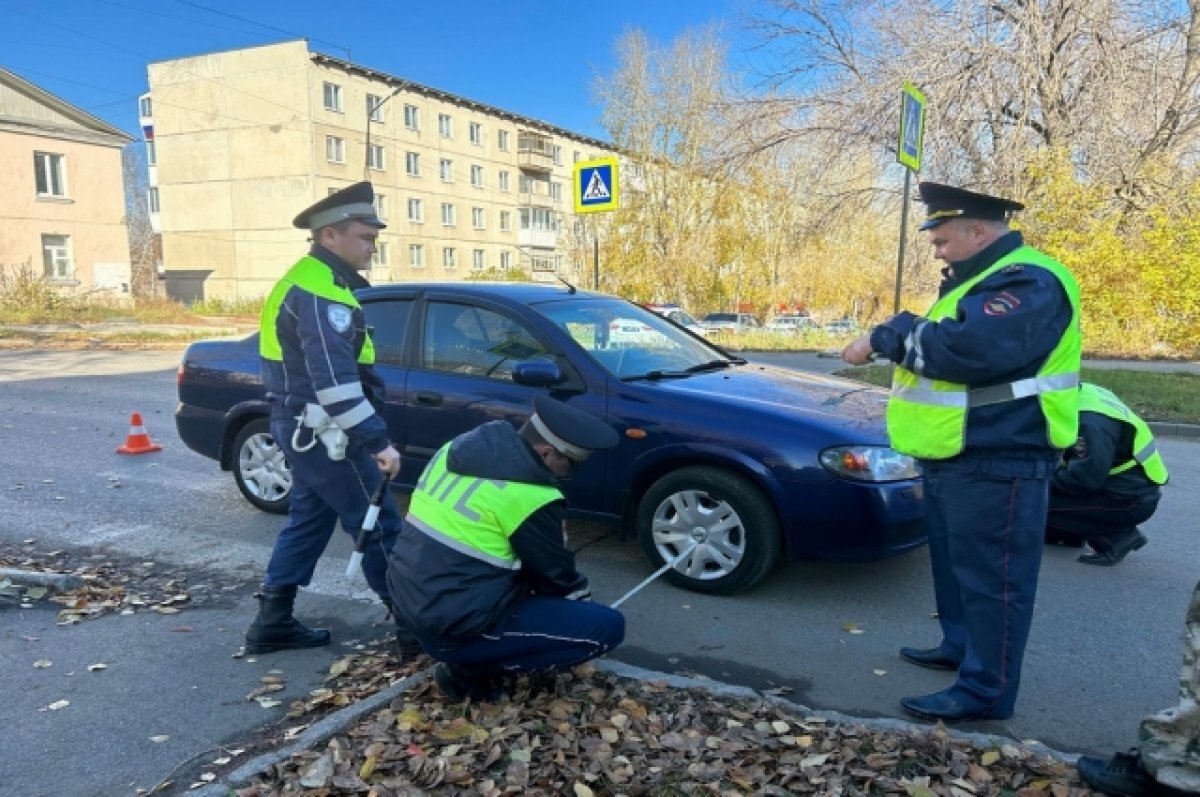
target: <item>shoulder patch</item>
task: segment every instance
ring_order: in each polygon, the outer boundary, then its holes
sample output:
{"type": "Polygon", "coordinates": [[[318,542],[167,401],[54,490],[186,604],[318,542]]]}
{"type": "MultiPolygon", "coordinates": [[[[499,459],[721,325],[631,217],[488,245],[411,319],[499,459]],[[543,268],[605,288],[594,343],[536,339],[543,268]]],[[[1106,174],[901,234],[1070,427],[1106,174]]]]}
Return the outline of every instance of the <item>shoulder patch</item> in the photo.
{"type": "Polygon", "coordinates": [[[351,309],[343,305],[337,304],[330,304],[327,309],[327,317],[331,326],[339,333],[344,333],[349,330],[352,322],[352,313],[351,309]]]}
{"type": "Polygon", "coordinates": [[[1007,266],[1000,270],[1000,274],[1015,274],[1023,272],[1025,268],[1024,264],[1015,263],[1007,266]]]}
{"type": "Polygon", "coordinates": [[[983,309],[985,314],[995,316],[1004,315],[1016,309],[1021,303],[1017,297],[1008,291],[1002,291],[995,296],[990,298],[984,302],[983,309]]]}

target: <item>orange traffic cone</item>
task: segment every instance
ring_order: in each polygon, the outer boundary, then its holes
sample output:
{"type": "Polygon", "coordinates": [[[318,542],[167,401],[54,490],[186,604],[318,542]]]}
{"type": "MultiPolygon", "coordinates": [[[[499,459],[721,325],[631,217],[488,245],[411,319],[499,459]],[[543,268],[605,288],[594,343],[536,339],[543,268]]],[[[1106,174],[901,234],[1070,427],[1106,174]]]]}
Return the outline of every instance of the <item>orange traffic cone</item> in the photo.
{"type": "Polygon", "coordinates": [[[116,452],[124,454],[139,454],[160,451],[161,447],[151,441],[144,427],[141,414],[133,411],[130,422],[130,430],[124,445],[116,448],[116,452]]]}

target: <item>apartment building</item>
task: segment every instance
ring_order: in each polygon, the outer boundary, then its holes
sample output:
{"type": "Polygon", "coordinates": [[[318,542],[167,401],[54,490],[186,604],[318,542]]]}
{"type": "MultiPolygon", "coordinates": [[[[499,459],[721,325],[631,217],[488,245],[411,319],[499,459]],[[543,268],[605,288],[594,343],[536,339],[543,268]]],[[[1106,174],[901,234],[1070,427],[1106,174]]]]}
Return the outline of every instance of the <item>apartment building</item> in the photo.
{"type": "Polygon", "coordinates": [[[609,144],[546,123],[312,51],[303,40],[154,63],[148,67],[149,91],[139,103],[143,126],[152,131],[151,214],[162,235],[164,276],[175,298],[253,298],[265,294],[284,269],[306,250],[306,233],[290,226],[294,214],[321,197],[364,178],[375,184],[378,213],[389,225],[381,234],[370,281],[454,281],[480,270],[522,268],[542,280],[565,278],[586,282],[588,244],[572,213],[573,163],[613,153],[609,144]]]}
{"type": "Polygon", "coordinates": [[[0,269],[22,269],[26,266],[64,291],[115,298],[131,296],[131,270],[125,211],[121,150],[132,137],[15,74],[0,68],[0,161],[6,164],[5,190],[0,193],[0,269]]]}

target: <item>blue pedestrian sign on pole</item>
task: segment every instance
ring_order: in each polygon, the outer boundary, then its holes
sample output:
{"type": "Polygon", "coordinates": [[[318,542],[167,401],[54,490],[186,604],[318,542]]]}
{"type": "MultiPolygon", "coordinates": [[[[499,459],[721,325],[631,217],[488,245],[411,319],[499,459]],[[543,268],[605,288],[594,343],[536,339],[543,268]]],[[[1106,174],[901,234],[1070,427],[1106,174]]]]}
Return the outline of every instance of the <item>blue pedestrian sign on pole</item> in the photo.
{"type": "Polygon", "coordinates": [[[900,121],[897,160],[914,172],[919,172],[921,167],[926,100],[925,96],[910,82],[905,81],[902,87],[902,105],[900,121]]]}
{"type": "Polygon", "coordinates": [[[580,162],[574,165],[574,209],[576,213],[589,213],[619,209],[618,163],[616,157],[609,157],[580,162]]]}

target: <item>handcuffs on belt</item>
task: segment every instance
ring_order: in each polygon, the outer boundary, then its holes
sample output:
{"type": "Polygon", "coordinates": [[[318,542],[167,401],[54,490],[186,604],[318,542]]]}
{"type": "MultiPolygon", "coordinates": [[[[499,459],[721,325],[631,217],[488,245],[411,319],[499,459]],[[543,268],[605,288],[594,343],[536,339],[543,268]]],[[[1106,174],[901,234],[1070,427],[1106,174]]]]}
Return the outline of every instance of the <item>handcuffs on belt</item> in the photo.
{"type": "Polygon", "coordinates": [[[325,447],[328,457],[334,461],[344,460],[349,439],[346,434],[319,404],[306,403],[300,415],[296,416],[297,426],[292,437],[292,448],[298,452],[305,452],[312,449],[319,440],[325,447]],[[302,432],[306,428],[311,430],[311,440],[303,446],[300,441],[302,432]]]}

